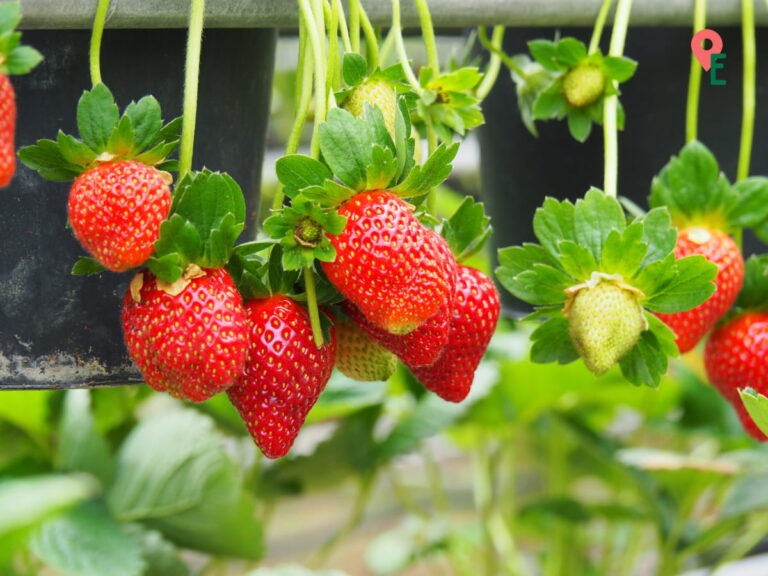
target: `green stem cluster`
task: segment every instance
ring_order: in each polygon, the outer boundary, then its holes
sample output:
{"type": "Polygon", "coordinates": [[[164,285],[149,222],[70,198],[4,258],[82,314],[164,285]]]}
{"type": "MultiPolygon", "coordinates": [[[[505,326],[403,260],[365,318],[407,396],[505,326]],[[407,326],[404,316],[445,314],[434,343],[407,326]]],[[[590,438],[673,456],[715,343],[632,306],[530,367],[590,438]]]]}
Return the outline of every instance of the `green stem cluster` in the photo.
{"type": "Polygon", "coordinates": [[[186,57],[182,129],[179,163],[179,170],[178,177],[180,181],[191,168],[193,156],[198,96],[200,61],[203,28],[204,24],[205,0],[192,0],[191,4],[186,57]]]}
{"type": "MultiPolygon", "coordinates": [[[[609,196],[616,197],[618,185],[618,132],[617,123],[618,95],[613,95],[606,98],[604,104],[604,114],[603,118],[605,162],[604,173],[604,192],[609,196]]],[[[623,53],[632,5],[632,0],[618,0],[617,7],[609,51],[610,56],[620,57],[623,53]]]]}
{"type": "MultiPolygon", "coordinates": [[[[686,141],[690,142],[697,139],[698,119],[701,80],[702,76],[702,67],[692,52],[691,58],[686,113],[686,141]]],[[[693,35],[706,27],[706,20],[707,0],[695,0],[694,9],[693,35]]]]}
{"type": "Polygon", "coordinates": [[[503,53],[502,48],[505,31],[505,26],[495,26],[491,38],[489,41],[485,27],[480,27],[478,31],[478,37],[482,45],[489,51],[490,55],[489,63],[482,81],[475,92],[477,97],[481,102],[486,98],[495,84],[501,67],[502,60],[505,56],[515,67],[519,68],[516,64],[503,53]]]}
{"type": "Polygon", "coordinates": [[[102,79],[100,65],[101,44],[108,11],[110,4],[110,0],[99,0],[94,19],[91,38],[89,59],[91,80],[93,86],[102,83],[102,79]]]}

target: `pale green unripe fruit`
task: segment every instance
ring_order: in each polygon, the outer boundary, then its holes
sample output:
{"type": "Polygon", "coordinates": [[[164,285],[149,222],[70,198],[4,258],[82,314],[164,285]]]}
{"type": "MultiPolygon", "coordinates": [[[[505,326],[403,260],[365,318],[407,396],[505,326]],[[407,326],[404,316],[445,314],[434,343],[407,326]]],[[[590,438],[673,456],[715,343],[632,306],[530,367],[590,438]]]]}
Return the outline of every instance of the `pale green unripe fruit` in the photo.
{"type": "Polygon", "coordinates": [[[390,84],[386,82],[378,80],[371,80],[363,83],[354,88],[343,103],[343,108],[355,116],[360,117],[364,114],[365,104],[366,102],[370,105],[378,107],[382,113],[385,125],[392,138],[395,139],[395,121],[397,104],[397,100],[395,88],[390,84]]]}
{"type": "Polygon", "coordinates": [[[569,326],[569,334],[575,348],[583,360],[588,369],[597,374],[605,373],[609,369],[634,347],[643,331],[647,329],[647,323],[642,306],[639,301],[640,293],[636,290],[612,281],[599,279],[595,285],[592,280],[576,290],[566,308],[569,326]]]}
{"type": "Polygon", "coordinates": [[[565,98],[570,105],[579,108],[585,107],[597,101],[603,95],[605,88],[605,76],[603,70],[596,66],[592,65],[580,65],[566,73],[563,82],[563,93],[565,98]]]}
{"type": "Polygon", "coordinates": [[[361,382],[380,381],[385,381],[391,377],[397,369],[398,361],[396,356],[381,346],[359,328],[355,322],[346,318],[336,318],[337,351],[336,360],[336,367],[341,373],[350,378],[361,382]]]}

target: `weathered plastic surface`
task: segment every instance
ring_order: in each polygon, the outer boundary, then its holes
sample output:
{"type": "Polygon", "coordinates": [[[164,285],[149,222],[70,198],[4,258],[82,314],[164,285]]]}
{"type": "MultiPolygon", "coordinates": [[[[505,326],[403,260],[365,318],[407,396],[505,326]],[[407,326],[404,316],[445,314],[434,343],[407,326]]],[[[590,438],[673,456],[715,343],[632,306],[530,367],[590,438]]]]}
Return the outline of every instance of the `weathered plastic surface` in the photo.
{"type": "MultiPolygon", "coordinates": [[[[508,74],[503,74],[484,106],[487,124],[480,129],[483,194],[493,218],[494,228],[492,242],[495,248],[535,241],[532,228],[533,214],[545,196],[574,199],[583,195],[590,186],[603,187],[603,149],[602,126],[595,126],[587,142],[580,144],[571,138],[565,122],[537,122],[540,135],[537,139],[526,130],[518,116],[514,86],[508,74]]],[[[621,87],[623,104],[627,112],[626,128],[619,135],[619,193],[646,207],[652,178],[671,157],[677,154],[685,142],[685,112],[690,61],[690,29],[631,29],[628,34],[626,54],[639,62],[636,75],[621,87]]],[[[727,81],[727,86],[711,86],[707,72],[703,75],[698,138],[713,151],[730,180],[735,180],[741,124],[741,42],[739,28],[717,28],[724,40],[725,66],[719,77],[727,81]]],[[[765,128],[768,124],[768,107],[758,105],[751,174],[768,174],[768,149],[765,128]]],[[[507,54],[525,53],[527,41],[537,38],[554,38],[554,29],[522,29],[508,31],[505,46],[507,54]]],[[[502,289],[504,304],[522,312],[529,308],[502,289]]],[[[745,237],[745,254],[765,249],[748,233],[745,237]]],[[[589,39],[590,29],[562,29],[559,34],[589,39]]],[[[757,54],[768,54],[768,36],[757,34],[757,54]]],[[[768,76],[758,74],[758,101],[768,88],[768,76]]]]}
{"type": "MultiPolygon", "coordinates": [[[[12,185],[0,193],[0,389],[87,387],[136,382],[140,379],[125,350],[120,325],[121,300],[131,275],[105,273],[98,277],[71,277],[70,268],[83,251],[66,226],[66,206],[69,184],[47,182],[20,164],[12,185]]],[[[276,32],[272,30],[229,30],[206,30],[204,38],[194,166],[227,171],[240,183],[246,196],[250,221],[245,234],[252,232],[259,196],[259,182],[268,115],[276,32]]],[[[46,60],[30,75],[13,79],[19,108],[17,146],[29,144],[40,138],[54,138],[58,128],[74,133],[76,103],[83,90],[88,88],[88,31],[27,31],[23,40],[46,54],[46,60]]],[[[122,30],[108,32],[104,39],[102,69],[104,82],[113,90],[120,106],[151,92],[160,101],[166,120],[181,114],[185,30],[122,30]]]]}

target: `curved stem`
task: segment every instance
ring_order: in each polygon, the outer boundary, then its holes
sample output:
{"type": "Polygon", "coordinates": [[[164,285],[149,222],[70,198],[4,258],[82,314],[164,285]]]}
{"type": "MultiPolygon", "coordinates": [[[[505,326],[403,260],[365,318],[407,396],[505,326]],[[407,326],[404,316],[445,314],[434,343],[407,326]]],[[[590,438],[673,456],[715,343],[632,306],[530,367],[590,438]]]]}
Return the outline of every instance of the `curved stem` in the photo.
{"type": "Polygon", "coordinates": [[[439,76],[439,60],[432,20],[427,0],[414,0],[418,12],[427,59],[429,67],[431,68],[435,77],[439,76]]]}
{"type": "Polygon", "coordinates": [[[200,60],[204,20],[205,0],[191,0],[191,7],[188,34],[186,58],[182,130],[179,164],[179,180],[191,169],[193,153],[197,107],[200,60]]]}
{"type": "Polygon", "coordinates": [[[333,0],[333,8],[339,13],[339,23],[342,41],[345,52],[351,52],[353,51],[351,42],[349,29],[347,23],[346,17],[341,0],[333,0]]]}
{"type": "Polygon", "coordinates": [[[379,64],[379,52],[377,35],[366,13],[360,4],[360,22],[366,39],[367,59],[368,59],[369,71],[374,71],[379,64]]]}
{"type": "Polygon", "coordinates": [[[304,274],[305,286],[307,297],[307,303],[314,340],[317,347],[321,348],[324,342],[321,324],[320,321],[318,304],[314,272],[311,267],[304,267],[304,274]]]}
{"type": "MultiPolygon", "coordinates": [[[[491,56],[483,79],[476,90],[476,97],[482,102],[488,95],[496,82],[501,66],[501,59],[499,53],[503,44],[503,40],[505,32],[505,26],[495,26],[493,32],[489,45],[495,50],[490,50],[491,56]]],[[[483,35],[486,41],[488,40],[485,28],[481,27],[481,32],[477,33],[483,35]]]]}
{"type": "Polygon", "coordinates": [[[386,64],[387,60],[388,61],[394,46],[395,38],[393,34],[393,30],[390,28],[380,48],[380,52],[379,56],[381,63],[386,64]]]}
{"type": "MultiPolygon", "coordinates": [[[[702,67],[692,52],[691,58],[686,113],[686,141],[690,142],[697,139],[698,117],[701,81],[702,75],[702,67]]],[[[693,34],[695,34],[706,27],[706,16],[707,0],[694,0],[694,15],[693,34]]]]}
{"type": "MultiPolygon", "coordinates": [[[[319,158],[319,140],[317,136],[320,123],[324,120],[326,111],[326,85],[324,53],[318,29],[319,25],[314,14],[309,0],[299,0],[301,16],[304,20],[309,39],[310,49],[312,53],[314,64],[315,119],[313,137],[311,147],[311,154],[313,158],[319,158]]],[[[322,7],[321,6],[319,18],[323,20],[322,7]]],[[[322,24],[323,31],[324,38],[324,25],[322,24]]]]}
{"type": "Polygon", "coordinates": [[[349,0],[349,25],[351,46],[352,52],[360,53],[360,13],[361,11],[360,0],[349,0]]]}
{"type": "Polygon", "coordinates": [[[495,45],[492,40],[489,40],[485,27],[479,27],[478,32],[478,39],[483,46],[493,55],[495,55],[512,71],[525,81],[526,81],[530,78],[519,65],[501,49],[501,45],[495,45]]]}
{"type": "Polygon", "coordinates": [[[599,50],[599,45],[602,34],[613,0],[603,0],[603,2],[597,16],[593,30],[588,50],[588,53],[591,54],[599,50]]]}
{"type": "Polygon", "coordinates": [[[742,0],[742,25],[743,59],[744,63],[743,72],[743,104],[742,125],[739,157],[737,175],[737,180],[741,180],[749,176],[754,131],[755,113],[756,77],[755,34],[754,0],[742,0]]]}
{"type": "Polygon", "coordinates": [[[394,37],[398,58],[409,83],[417,93],[421,93],[421,88],[417,79],[411,67],[405,48],[402,33],[400,14],[400,0],[392,0],[392,31],[394,37]]]}
{"type": "Polygon", "coordinates": [[[93,87],[102,82],[100,63],[100,58],[102,38],[110,2],[110,0],[99,0],[94,19],[90,47],[90,74],[93,87]]]}
{"type": "MultiPolygon", "coordinates": [[[[604,127],[604,147],[605,155],[604,178],[604,192],[609,196],[616,197],[618,184],[618,137],[617,118],[618,98],[616,94],[605,98],[603,123],[604,127]]],[[[618,2],[609,51],[610,56],[621,56],[623,52],[632,4],[632,0],[618,0],[618,2]]]]}
{"type": "MultiPolygon", "coordinates": [[[[332,8],[329,4],[328,0],[325,0],[324,7],[328,9],[329,15],[327,28],[328,32],[327,35],[329,43],[328,48],[328,67],[327,76],[332,93],[341,88],[341,73],[338,36],[339,32],[339,19],[338,2],[333,2],[332,8]]],[[[332,94],[329,100],[333,100],[332,94]]]]}

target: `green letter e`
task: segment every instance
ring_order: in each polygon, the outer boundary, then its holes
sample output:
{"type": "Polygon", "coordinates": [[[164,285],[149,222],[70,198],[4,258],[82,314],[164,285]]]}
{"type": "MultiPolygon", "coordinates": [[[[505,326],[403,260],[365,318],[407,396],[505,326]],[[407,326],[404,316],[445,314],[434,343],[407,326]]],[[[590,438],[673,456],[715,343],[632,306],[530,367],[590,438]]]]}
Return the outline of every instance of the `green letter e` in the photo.
{"type": "Polygon", "coordinates": [[[711,54],[710,59],[711,64],[710,73],[710,85],[716,85],[723,86],[727,84],[726,80],[717,78],[717,70],[724,68],[724,63],[717,61],[726,59],[726,54],[722,53],[715,54],[711,54]]]}

